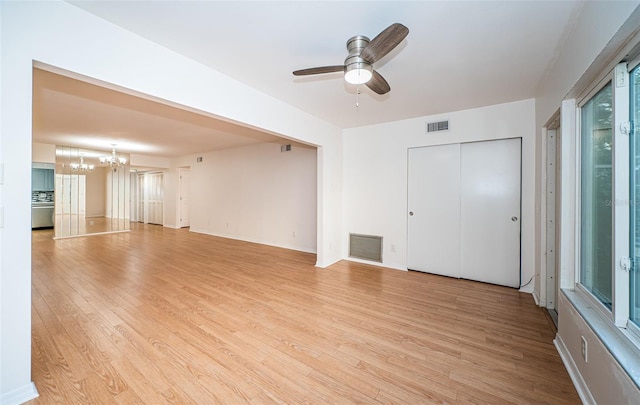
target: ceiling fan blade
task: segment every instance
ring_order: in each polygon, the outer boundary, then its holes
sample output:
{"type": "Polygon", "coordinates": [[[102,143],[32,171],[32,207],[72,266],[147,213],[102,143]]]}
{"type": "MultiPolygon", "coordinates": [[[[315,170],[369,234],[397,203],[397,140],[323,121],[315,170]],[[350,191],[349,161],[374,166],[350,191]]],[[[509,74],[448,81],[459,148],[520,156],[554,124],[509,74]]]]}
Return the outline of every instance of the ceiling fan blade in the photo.
{"type": "Polygon", "coordinates": [[[382,58],[397,46],[409,34],[409,29],[405,26],[399,23],[394,23],[388,27],[374,38],[360,53],[360,57],[370,63],[374,63],[382,58]]]}
{"type": "Polygon", "coordinates": [[[369,88],[378,94],[382,95],[387,93],[390,91],[390,87],[388,83],[378,72],[374,70],[372,77],[366,84],[369,88]]]}
{"type": "Polygon", "coordinates": [[[293,75],[297,76],[301,76],[319,74],[337,72],[344,72],[345,68],[345,65],[338,65],[334,66],[328,66],[311,68],[294,71],[293,75]]]}

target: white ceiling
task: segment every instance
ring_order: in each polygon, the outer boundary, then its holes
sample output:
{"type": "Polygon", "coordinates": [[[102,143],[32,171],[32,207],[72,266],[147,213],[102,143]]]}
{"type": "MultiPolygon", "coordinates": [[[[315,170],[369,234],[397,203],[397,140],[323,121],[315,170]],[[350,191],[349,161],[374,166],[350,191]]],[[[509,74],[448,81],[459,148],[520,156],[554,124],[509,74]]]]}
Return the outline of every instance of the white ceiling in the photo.
{"type": "MultiPolygon", "coordinates": [[[[573,21],[581,9],[582,1],[351,1],[112,1],[71,1],[76,6],[193,59],[340,127],[347,128],[507,102],[534,97],[537,87],[554,61],[558,47],[570,33],[573,21]],[[372,38],[393,22],[399,22],[411,29],[408,37],[391,53],[374,65],[391,85],[391,92],[381,97],[362,85],[356,109],[356,86],[346,84],[339,73],[295,78],[291,72],[303,68],[341,64],[346,56],[346,40],[358,33],[372,38]]],[[[131,139],[131,133],[145,133],[146,127],[167,129],[155,143],[199,147],[198,143],[207,140],[209,150],[231,145],[234,141],[228,134],[246,130],[227,124],[219,128],[210,121],[204,122],[194,114],[169,113],[166,108],[155,111],[123,105],[104,103],[102,96],[95,97],[87,104],[72,92],[48,89],[42,92],[43,109],[50,114],[41,127],[43,140],[51,135],[50,126],[60,133],[64,132],[65,110],[81,106],[99,116],[107,109],[121,118],[120,123],[137,124],[131,128],[113,124],[113,118],[84,123],[97,137],[131,139]],[[176,142],[176,129],[180,129],[180,142],[176,142]]],[[[156,150],[138,152],[171,156],[185,151],[160,145],[156,150]]],[[[152,144],[148,134],[133,136],[133,143],[152,144]]],[[[251,130],[241,143],[261,136],[251,130]]]]}
{"type": "Polygon", "coordinates": [[[226,122],[200,114],[106,88],[40,69],[33,68],[33,140],[37,142],[102,150],[110,150],[115,142],[120,152],[170,157],[177,157],[202,152],[242,146],[262,142],[272,142],[291,143],[280,138],[249,128],[226,122]]]}

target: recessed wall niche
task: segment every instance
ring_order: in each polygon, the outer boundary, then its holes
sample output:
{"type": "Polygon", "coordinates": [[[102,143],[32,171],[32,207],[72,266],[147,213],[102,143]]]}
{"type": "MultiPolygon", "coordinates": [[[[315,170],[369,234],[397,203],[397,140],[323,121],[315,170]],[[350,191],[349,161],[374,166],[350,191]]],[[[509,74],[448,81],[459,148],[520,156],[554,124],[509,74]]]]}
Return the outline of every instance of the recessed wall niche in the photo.
{"type": "Polygon", "coordinates": [[[118,153],[118,157],[126,162],[121,161],[109,163],[112,157],[112,152],[64,146],[56,146],[55,191],[55,238],[63,238],[87,235],[130,231],[130,176],[129,155],[118,153]]]}

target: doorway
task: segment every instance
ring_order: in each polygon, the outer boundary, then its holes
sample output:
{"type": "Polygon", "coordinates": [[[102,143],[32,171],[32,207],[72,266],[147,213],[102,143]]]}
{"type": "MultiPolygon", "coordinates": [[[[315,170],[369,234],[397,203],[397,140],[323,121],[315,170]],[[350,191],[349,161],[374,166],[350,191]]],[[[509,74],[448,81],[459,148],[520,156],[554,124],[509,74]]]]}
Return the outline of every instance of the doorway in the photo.
{"type": "Polygon", "coordinates": [[[415,148],[409,150],[408,195],[408,269],[518,288],[520,285],[520,222],[521,200],[521,138],[415,148]]]}
{"type": "Polygon", "coordinates": [[[138,173],[137,186],[137,199],[138,204],[137,211],[137,221],[148,224],[164,225],[164,176],[162,172],[146,172],[144,173],[138,173]]]}

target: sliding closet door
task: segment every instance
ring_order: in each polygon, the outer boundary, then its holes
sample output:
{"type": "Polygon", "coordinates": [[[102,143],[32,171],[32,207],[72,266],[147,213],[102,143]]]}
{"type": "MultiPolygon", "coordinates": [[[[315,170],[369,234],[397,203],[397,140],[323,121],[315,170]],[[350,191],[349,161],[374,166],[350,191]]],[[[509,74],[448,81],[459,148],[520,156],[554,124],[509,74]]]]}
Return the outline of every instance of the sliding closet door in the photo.
{"type": "Polygon", "coordinates": [[[407,265],[408,269],[514,287],[520,286],[520,247],[521,139],[500,140],[409,149],[408,158],[408,248],[407,265]]]}
{"type": "Polygon", "coordinates": [[[415,270],[459,278],[460,237],[460,144],[447,145],[409,149],[408,164],[408,269],[415,270]]]}
{"type": "Polygon", "coordinates": [[[514,287],[520,287],[520,222],[521,200],[521,139],[508,139],[504,140],[469,143],[463,144],[461,148],[461,202],[460,277],[468,279],[514,287]]]}

